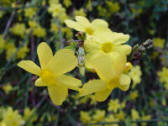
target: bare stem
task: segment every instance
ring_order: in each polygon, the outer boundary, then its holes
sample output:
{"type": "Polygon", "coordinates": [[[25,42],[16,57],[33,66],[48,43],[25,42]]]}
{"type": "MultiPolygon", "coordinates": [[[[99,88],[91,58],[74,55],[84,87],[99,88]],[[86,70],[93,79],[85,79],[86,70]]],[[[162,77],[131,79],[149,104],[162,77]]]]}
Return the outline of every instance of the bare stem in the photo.
{"type": "Polygon", "coordinates": [[[11,15],[8,21],[7,21],[5,29],[3,33],[3,37],[5,38],[8,32],[8,30],[11,24],[14,17],[16,13],[16,11],[14,10],[11,15]]]}

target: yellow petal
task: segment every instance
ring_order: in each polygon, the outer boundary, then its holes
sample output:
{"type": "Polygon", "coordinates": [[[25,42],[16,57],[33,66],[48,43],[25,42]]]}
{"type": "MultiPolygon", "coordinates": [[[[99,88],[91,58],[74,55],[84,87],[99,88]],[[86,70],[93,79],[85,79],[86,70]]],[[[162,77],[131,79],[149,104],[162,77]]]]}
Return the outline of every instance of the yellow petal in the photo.
{"type": "Polygon", "coordinates": [[[95,97],[96,101],[101,102],[105,101],[109,96],[111,94],[112,90],[108,89],[105,89],[101,91],[95,93],[95,97]]]}
{"type": "Polygon", "coordinates": [[[52,101],[55,105],[61,105],[65,100],[68,95],[68,89],[61,86],[48,86],[48,89],[49,95],[52,101]]]}
{"type": "Polygon", "coordinates": [[[123,54],[123,55],[127,55],[131,53],[131,46],[127,45],[119,45],[121,46],[116,46],[115,51],[117,51],[123,54]]]}
{"type": "Polygon", "coordinates": [[[95,37],[96,41],[100,43],[102,43],[109,42],[114,43],[119,45],[120,44],[126,43],[129,39],[129,35],[121,33],[113,32],[112,31],[108,29],[108,30],[105,31],[107,32],[96,32],[95,37]]]}
{"type": "Polygon", "coordinates": [[[84,32],[84,27],[81,27],[83,26],[78,23],[74,21],[70,20],[65,20],[65,24],[70,28],[72,28],[78,31],[84,32]]]}
{"type": "Polygon", "coordinates": [[[40,43],[40,44],[37,49],[37,53],[39,58],[40,64],[42,69],[44,69],[49,61],[52,59],[53,55],[52,51],[48,45],[44,42],[40,43]]]}
{"type": "Polygon", "coordinates": [[[106,27],[108,27],[108,23],[104,20],[100,19],[97,19],[93,20],[92,24],[99,27],[99,26],[104,27],[108,28],[106,27]]]}
{"type": "Polygon", "coordinates": [[[36,75],[39,75],[41,71],[39,66],[38,66],[33,62],[29,60],[22,60],[24,61],[20,61],[17,65],[26,71],[36,75]]]}
{"type": "Polygon", "coordinates": [[[57,51],[53,58],[51,59],[49,63],[48,63],[46,68],[48,69],[57,75],[61,75],[72,70],[77,66],[78,62],[76,56],[75,56],[73,51],[69,49],[59,49],[61,50],[57,51]]]}
{"type": "Polygon", "coordinates": [[[99,53],[99,54],[96,58],[89,61],[88,61],[93,67],[96,71],[100,78],[104,79],[102,80],[108,80],[106,81],[110,80],[115,77],[120,76],[120,75],[123,71],[125,67],[126,60],[126,56],[124,56],[118,53],[108,54],[110,55],[104,55],[103,53],[99,53]]]}
{"type": "Polygon", "coordinates": [[[81,85],[82,85],[81,81],[73,77],[65,75],[62,75],[58,77],[57,76],[56,81],[62,85],[63,85],[67,88],[75,90],[78,90],[81,85]]]}
{"type": "MultiPolygon", "coordinates": [[[[114,37],[113,39],[115,33],[110,30],[111,29],[105,29],[107,30],[103,30],[103,32],[95,32],[94,38],[97,43],[102,43],[109,42],[113,42],[114,37]]],[[[102,30],[102,29],[101,28],[101,30],[102,30]]]]}
{"type": "Polygon", "coordinates": [[[85,47],[86,54],[89,54],[85,56],[85,67],[90,71],[91,70],[92,71],[96,71],[92,68],[94,67],[90,64],[90,60],[92,60],[96,58],[97,56],[98,54],[99,56],[99,51],[100,45],[96,43],[94,39],[92,41],[92,37],[90,38],[86,40],[85,39],[84,45],[84,49],[85,47]]]}
{"type": "Polygon", "coordinates": [[[47,84],[44,82],[43,82],[41,78],[38,78],[35,82],[35,86],[39,87],[48,86],[48,84],[47,84]]]}
{"type": "Polygon", "coordinates": [[[93,65],[92,66],[92,61],[98,57],[99,57],[99,52],[98,51],[95,51],[91,52],[87,55],[85,57],[85,66],[89,71],[92,70],[90,71],[95,71],[93,65]]]}
{"type": "Polygon", "coordinates": [[[108,25],[109,24],[105,21],[101,19],[96,19],[91,23],[96,31],[97,32],[102,32],[103,30],[103,32],[107,30],[108,31],[109,30],[108,25]]]}
{"type": "Polygon", "coordinates": [[[98,91],[100,91],[104,89],[105,89],[105,82],[101,80],[90,80],[90,81],[84,84],[84,85],[80,90],[80,91],[79,95],[82,96],[88,95],[94,93],[98,91]]]}
{"type": "Polygon", "coordinates": [[[120,83],[119,88],[124,91],[128,90],[131,82],[131,80],[129,76],[125,74],[122,74],[120,78],[120,83]]]}
{"type": "Polygon", "coordinates": [[[75,18],[79,24],[84,25],[82,26],[86,26],[90,25],[90,22],[89,21],[86,17],[80,16],[76,16],[75,18]]]}
{"type": "Polygon", "coordinates": [[[110,37],[109,35],[109,40],[110,38],[112,42],[119,44],[125,43],[129,40],[130,36],[126,34],[121,33],[117,33],[113,32],[113,33],[110,37]]]}
{"type": "Polygon", "coordinates": [[[93,73],[97,73],[96,72],[91,64],[89,64],[88,60],[85,60],[85,68],[89,71],[93,73]]]}
{"type": "Polygon", "coordinates": [[[87,53],[94,52],[94,51],[98,51],[100,48],[100,44],[96,43],[95,39],[92,37],[88,38],[86,41],[85,39],[84,46],[84,47],[87,53]]]}

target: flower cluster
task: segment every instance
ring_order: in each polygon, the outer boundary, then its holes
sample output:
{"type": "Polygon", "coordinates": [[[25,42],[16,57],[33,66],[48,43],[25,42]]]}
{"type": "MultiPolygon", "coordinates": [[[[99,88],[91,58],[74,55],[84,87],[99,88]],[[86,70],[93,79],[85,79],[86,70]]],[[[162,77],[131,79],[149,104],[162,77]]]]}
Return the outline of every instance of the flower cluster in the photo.
{"type": "Polygon", "coordinates": [[[118,33],[111,31],[108,27],[108,23],[100,19],[96,19],[90,23],[86,18],[81,16],[77,16],[76,19],[77,22],[70,20],[65,21],[66,25],[79,31],[86,33],[86,38],[84,41],[84,48],[86,53],[85,60],[85,67],[88,69],[97,73],[100,79],[95,79],[91,80],[86,83],[80,88],[78,88],[82,85],[80,80],[74,78],[64,74],[72,70],[76,67],[78,63],[73,51],[69,49],[62,49],[58,51],[53,55],[51,50],[46,43],[42,43],[38,46],[37,51],[41,68],[39,67],[31,61],[27,60],[24,60],[18,63],[18,66],[29,72],[39,76],[35,83],[36,86],[47,86],[49,94],[54,104],[61,105],[68,95],[68,89],[78,90],[80,96],[85,96],[94,93],[94,98],[95,96],[96,101],[102,101],[106,100],[111,93],[114,88],[119,88],[124,91],[128,90],[131,80],[127,72],[131,69],[131,64],[127,60],[127,55],[129,55],[131,51],[131,47],[123,43],[128,42],[129,36],[122,33],[118,33]]]}
{"type": "Polygon", "coordinates": [[[15,110],[11,107],[3,108],[2,106],[0,109],[0,116],[1,114],[0,121],[1,119],[0,124],[0,126],[21,126],[25,125],[26,121],[29,121],[29,123],[27,124],[32,125],[37,119],[37,115],[33,115],[34,112],[35,114],[35,109],[25,108],[23,111],[23,115],[17,110],[15,110]]]}
{"type": "Polygon", "coordinates": [[[95,95],[96,101],[102,101],[106,100],[111,93],[114,88],[119,88],[124,91],[128,90],[130,83],[131,79],[128,75],[128,71],[130,70],[131,66],[129,62],[127,62],[127,55],[129,55],[131,51],[131,47],[129,45],[125,44],[129,39],[129,35],[128,35],[121,33],[117,33],[110,30],[106,21],[100,19],[96,19],[91,22],[89,22],[86,18],[81,16],[77,16],[75,21],[70,20],[66,20],[65,22],[67,26],[81,32],[83,32],[86,34],[86,38],[84,41],[84,48],[86,53],[85,60],[85,67],[89,70],[93,71],[97,73],[100,79],[95,79],[91,80],[84,84],[84,85],[80,90],[80,96],[83,96],[88,95],[94,93],[95,95]]]}
{"type": "MultiPolygon", "coordinates": [[[[80,114],[80,120],[85,124],[93,124],[105,121],[108,124],[104,126],[117,126],[121,125],[115,122],[122,122],[122,121],[131,119],[136,120],[143,120],[141,121],[149,120],[151,119],[151,115],[147,114],[144,114],[144,112],[139,112],[135,109],[132,109],[128,111],[131,113],[126,115],[125,111],[126,107],[126,103],[125,101],[121,102],[117,99],[111,99],[108,104],[108,108],[107,111],[106,111],[102,109],[96,109],[88,111],[81,111],[80,114]]],[[[145,122],[140,125],[142,126],[147,126],[147,123],[145,122]]],[[[136,124],[131,124],[134,126],[139,126],[136,124]]]]}

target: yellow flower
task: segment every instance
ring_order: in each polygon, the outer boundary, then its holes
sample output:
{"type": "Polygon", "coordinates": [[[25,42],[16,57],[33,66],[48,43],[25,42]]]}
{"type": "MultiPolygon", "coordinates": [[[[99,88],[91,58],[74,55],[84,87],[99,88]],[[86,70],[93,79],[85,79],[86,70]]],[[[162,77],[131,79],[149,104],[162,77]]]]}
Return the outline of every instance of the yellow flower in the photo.
{"type": "Polygon", "coordinates": [[[66,38],[71,39],[73,35],[72,30],[70,30],[70,29],[66,27],[62,27],[61,29],[64,35],[65,33],[66,37],[66,38]]]}
{"type": "Polygon", "coordinates": [[[131,8],[132,13],[137,14],[135,15],[139,14],[139,15],[144,11],[140,8],[136,9],[135,8],[131,8]]]}
{"type": "Polygon", "coordinates": [[[37,8],[25,8],[24,11],[25,16],[31,19],[34,17],[37,11],[37,8]]]}
{"type": "Polygon", "coordinates": [[[120,110],[119,113],[116,113],[115,116],[117,119],[124,121],[125,119],[126,113],[125,115],[124,111],[120,110]]]}
{"type": "Polygon", "coordinates": [[[134,66],[131,70],[128,75],[130,76],[133,81],[133,85],[132,88],[136,88],[134,87],[141,82],[141,76],[142,74],[140,66],[134,66]]]}
{"type": "Polygon", "coordinates": [[[138,91],[136,90],[132,92],[131,91],[130,96],[131,100],[135,100],[138,96],[138,91]]]}
{"type": "Polygon", "coordinates": [[[164,47],[165,39],[159,38],[154,38],[153,41],[153,46],[156,47],[163,48],[164,47]]]}
{"type": "Polygon", "coordinates": [[[3,117],[2,115],[3,119],[2,121],[7,125],[5,126],[20,126],[24,124],[24,121],[21,116],[16,109],[15,111],[10,107],[9,106],[5,112],[3,112],[3,117]]]}
{"type": "Polygon", "coordinates": [[[7,126],[5,122],[1,121],[3,122],[0,122],[0,126],[7,126]]]}
{"type": "Polygon", "coordinates": [[[168,68],[165,67],[164,66],[160,72],[158,72],[158,77],[159,75],[160,82],[164,83],[168,83],[168,68]]]}
{"type": "Polygon", "coordinates": [[[107,58],[105,58],[102,56],[99,60],[99,62],[97,59],[97,63],[95,60],[95,67],[94,67],[100,78],[100,80],[90,80],[89,82],[85,83],[83,87],[80,90],[80,96],[83,96],[88,95],[94,93],[95,93],[95,97],[96,101],[101,101],[99,102],[106,100],[111,93],[114,88],[119,88],[124,91],[128,90],[130,83],[130,77],[126,74],[123,73],[125,66],[125,61],[123,61],[123,57],[121,55],[120,59],[118,56],[117,59],[115,55],[114,55],[112,60],[107,58]]]}
{"type": "Polygon", "coordinates": [[[72,4],[71,0],[64,0],[63,2],[66,7],[68,7],[72,5],[72,4]]]}
{"type": "Polygon", "coordinates": [[[10,83],[3,85],[2,88],[5,92],[6,94],[10,94],[9,93],[13,88],[10,83]]]}
{"type": "Polygon", "coordinates": [[[89,123],[91,120],[90,113],[88,112],[80,111],[80,120],[84,123],[89,123]]]}
{"type": "Polygon", "coordinates": [[[14,55],[16,52],[16,48],[14,44],[12,43],[8,43],[5,45],[6,53],[6,58],[7,60],[12,59],[14,59],[15,55],[14,55]]]}
{"type": "Polygon", "coordinates": [[[164,66],[160,72],[158,72],[158,75],[161,83],[162,82],[164,85],[164,87],[167,91],[168,89],[168,68],[165,67],[164,66]]]}
{"type": "Polygon", "coordinates": [[[5,47],[5,41],[2,35],[0,35],[0,49],[4,49],[5,47]]]}
{"type": "Polygon", "coordinates": [[[166,98],[162,98],[162,106],[166,106],[166,98]]]}
{"type": "Polygon", "coordinates": [[[123,101],[121,104],[121,109],[124,109],[126,106],[126,101],[123,101]]]}
{"type": "Polygon", "coordinates": [[[149,29],[148,31],[150,35],[154,35],[156,31],[153,29],[149,29]]]}
{"type": "MultiPolygon", "coordinates": [[[[151,115],[144,115],[140,118],[142,118],[142,120],[150,120],[151,119],[151,115]]],[[[141,126],[147,126],[147,123],[143,122],[142,121],[141,126]]]]}
{"type": "Polygon", "coordinates": [[[32,28],[32,29],[39,26],[38,25],[35,21],[29,21],[28,23],[30,28],[32,28]]]}
{"type": "Polygon", "coordinates": [[[130,83],[130,77],[126,74],[124,73],[127,68],[126,57],[131,51],[131,47],[127,45],[123,45],[129,38],[129,36],[121,33],[107,32],[105,33],[103,32],[97,36],[98,34],[93,37],[89,37],[85,42],[84,45],[86,53],[85,62],[85,66],[88,68],[94,69],[96,71],[100,78],[100,80],[92,80],[85,84],[84,85],[82,89],[80,91],[80,95],[82,96],[90,94],[95,93],[95,99],[98,101],[104,101],[110,94],[114,88],[119,88],[124,91],[128,90],[130,83]]]}
{"type": "Polygon", "coordinates": [[[48,12],[52,14],[53,18],[54,17],[60,16],[62,13],[65,13],[65,9],[63,8],[61,4],[57,3],[59,4],[51,4],[48,9],[48,12]]]}
{"type": "Polygon", "coordinates": [[[10,6],[15,3],[16,3],[16,0],[1,0],[0,2],[3,6],[8,7],[6,6],[10,6]]]}
{"type": "Polygon", "coordinates": [[[108,12],[107,8],[105,8],[101,6],[97,6],[98,13],[100,16],[104,16],[105,13],[107,18],[108,16],[108,19],[111,15],[111,13],[108,13],[108,12]]]}
{"type": "Polygon", "coordinates": [[[116,100],[110,100],[110,102],[108,104],[108,111],[113,111],[115,114],[120,108],[120,104],[118,99],[114,99],[116,100]]]}
{"type": "Polygon", "coordinates": [[[85,32],[87,35],[91,36],[95,34],[97,32],[101,32],[101,33],[106,31],[109,30],[108,27],[108,23],[105,21],[100,19],[96,19],[91,22],[89,22],[89,20],[85,17],[81,16],[77,16],[75,17],[76,21],[77,22],[67,19],[69,20],[65,20],[65,24],[69,27],[81,32],[85,32]]]}
{"type": "Polygon", "coordinates": [[[92,6],[92,0],[88,0],[88,3],[86,4],[86,8],[88,11],[92,11],[93,7],[92,6]]]}
{"type": "MultiPolygon", "coordinates": [[[[116,122],[120,121],[116,118],[111,114],[109,115],[105,118],[105,122],[116,122]]],[[[120,126],[117,124],[106,124],[108,125],[104,125],[107,126],[120,126]]]]}
{"type": "Polygon", "coordinates": [[[86,13],[85,13],[83,8],[82,8],[78,10],[76,10],[74,11],[74,15],[77,16],[86,16],[86,13]]]}
{"type": "Polygon", "coordinates": [[[85,104],[89,101],[90,97],[89,96],[87,97],[88,96],[80,98],[77,94],[77,98],[75,100],[79,101],[78,102],[78,104],[85,104]]]}
{"type": "Polygon", "coordinates": [[[49,5],[56,4],[60,3],[59,2],[59,0],[49,0],[49,5]]]}
{"type": "Polygon", "coordinates": [[[120,10],[120,6],[119,3],[110,1],[107,1],[106,3],[108,7],[110,12],[113,13],[115,13],[119,11],[120,10]]]}
{"type": "Polygon", "coordinates": [[[0,11],[0,18],[2,18],[4,14],[4,12],[2,11],[0,11]]]}
{"type": "Polygon", "coordinates": [[[64,22],[64,19],[65,21],[68,17],[66,13],[66,9],[60,4],[58,0],[50,0],[49,3],[49,5],[48,12],[51,13],[53,18],[58,18],[60,22],[64,22]]]}
{"type": "Polygon", "coordinates": [[[33,29],[33,35],[35,35],[37,37],[45,37],[46,35],[46,29],[42,27],[39,25],[33,29]]]}
{"type": "Polygon", "coordinates": [[[100,122],[104,120],[105,116],[105,111],[103,110],[96,110],[94,115],[93,116],[93,121],[96,122],[100,122]]]}
{"type": "Polygon", "coordinates": [[[79,94],[76,95],[72,97],[76,100],[77,105],[78,104],[85,104],[89,102],[91,104],[96,104],[96,103],[95,99],[93,95],[82,97],[79,96],[79,94]]]}
{"type": "Polygon", "coordinates": [[[108,97],[111,93],[114,88],[119,88],[124,91],[128,90],[130,84],[130,80],[129,76],[125,74],[121,74],[121,76],[119,77],[115,77],[114,79],[111,73],[111,72],[115,72],[114,71],[108,70],[108,71],[107,75],[103,70],[103,72],[101,71],[103,73],[102,76],[103,79],[99,80],[90,80],[89,82],[85,83],[83,87],[80,90],[80,96],[83,96],[88,95],[94,93],[95,93],[94,98],[95,96],[95,100],[101,102],[107,99],[108,97]],[[109,76],[110,74],[111,74],[110,79],[109,76]]]}
{"type": "Polygon", "coordinates": [[[53,103],[57,105],[61,105],[64,100],[65,102],[65,100],[68,95],[68,89],[78,90],[78,87],[82,85],[81,84],[80,80],[74,78],[69,76],[65,75],[65,73],[70,71],[76,67],[77,65],[77,59],[75,56],[73,51],[69,49],[62,49],[57,52],[53,57],[53,55],[52,51],[46,43],[42,42],[38,47],[37,49],[37,53],[39,58],[41,68],[38,66],[33,62],[29,60],[24,60],[18,63],[18,66],[27,71],[40,77],[35,82],[36,87],[37,86],[47,86],[50,97],[52,99],[53,103]]]}
{"type": "Polygon", "coordinates": [[[68,17],[66,13],[63,13],[58,16],[58,17],[61,23],[63,23],[67,18],[68,20],[68,17]]]}
{"type": "Polygon", "coordinates": [[[131,50],[131,48],[129,45],[125,45],[124,43],[129,40],[129,35],[124,35],[126,34],[111,32],[112,31],[108,32],[100,32],[95,34],[94,37],[91,37],[86,40],[85,39],[84,46],[85,50],[87,55],[86,54],[86,59],[85,63],[86,67],[91,69],[94,68],[94,69],[97,67],[98,63],[102,69],[103,66],[108,67],[111,63],[115,62],[116,64],[115,68],[116,67],[120,68],[117,70],[119,71],[121,67],[122,69],[122,65],[124,65],[126,59],[125,58],[126,55],[130,54],[131,50]],[[110,62],[110,64],[108,66],[102,65],[106,62],[110,62]],[[118,65],[121,63],[121,66],[118,65]],[[123,57],[122,59],[119,57],[123,57]],[[123,60],[122,62],[120,61],[123,60]],[[96,67],[94,67],[95,65],[96,67]],[[120,62],[117,62],[118,61],[120,62]]]}
{"type": "Polygon", "coordinates": [[[152,109],[155,105],[155,101],[152,99],[150,99],[149,104],[152,109]]]}
{"type": "Polygon", "coordinates": [[[56,33],[54,34],[58,33],[59,28],[58,28],[57,24],[53,23],[51,25],[50,31],[56,33]]]}
{"type": "Polygon", "coordinates": [[[157,51],[156,53],[156,51],[152,53],[151,58],[154,59],[155,59],[159,56],[159,52],[157,51]]]}
{"type": "Polygon", "coordinates": [[[37,117],[34,112],[36,110],[34,109],[31,110],[30,108],[26,107],[24,110],[24,114],[23,118],[26,122],[27,121],[31,122],[29,121],[34,122],[37,118],[37,117]],[[35,116],[34,117],[34,115],[35,115],[35,116]]]}
{"type": "Polygon", "coordinates": [[[32,112],[29,108],[25,108],[24,111],[24,120],[28,120],[28,118],[32,115],[33,111],[32,112]]]}
{"type": "Polygon", "coordinates": [[[168,82],[164,83],[164,87],[167,91],[168,89],[168,82]]]}
{"type": "Polygon", "coordinates": [[[131,116],[133,120],[139,120],[140,118],[138,111],[137,111],[134,109],[132,109],[131,112],[131,116]]]}
{"type": "Polygon", "coordinates": [[[21,23],[16,23],[11,29],[10,27],[10,31],[14,34],[19,36],[24,37],[26,31],[26,27],[25,24],[21,23]]]}
{"type": "Polygon", "coordinates": [[[17,59],[18,58],[24,59],[29,51],[29,49],[25,44],[23,47],[19,49],[16,55],[17,59]]]}

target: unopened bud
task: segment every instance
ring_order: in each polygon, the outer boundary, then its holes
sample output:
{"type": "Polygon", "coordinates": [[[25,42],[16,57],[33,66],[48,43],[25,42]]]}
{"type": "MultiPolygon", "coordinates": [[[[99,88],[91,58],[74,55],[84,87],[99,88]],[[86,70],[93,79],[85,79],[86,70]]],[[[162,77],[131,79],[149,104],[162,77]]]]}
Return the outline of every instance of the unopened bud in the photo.
{"type": "Polygon", "coordinates": [[[79,71],[82,76],[86,75],[85,74],[85,66],[84,68],[85,60],[85,52],[83,47],[79,47],[78,52],[78,59],[79,71]]]}
{"type": "Polygon", "coordinates": [[[79,47],[78,51],[78,55],[81,56],[85,56],[85,52],[83,47],[79,47]]]}
{"type": "Polygon", "coordinates": [[[79,47],[78,52],[78,62],[79,66],[84,66],[85,58],[85,53],[83,47],[79,47]]]}
{"type": "Polygon", "coordinates": [[[153,41],[151,39],[147,39],[143,44],[144,47],[149,49],[150,47],[151,49],[152,45],[153,41]]]}
{"type": "Polygon", "coordinates": [[[128,62],[125,64],[125,68],[124,72],[128,72],[131,68],[132,69],[133,66],[132,65],[130,62],[128,62]]]}
{"type": "Polygon", "coordinates": [[[78,32],[75,36],[80,40],[84,40],[85,38],[85,34],[81,32],[78,32]]]}
{"type": "Polygon", "coordinates": [[[84,66],[85,58],[84,56],[79,56],[78,58],[78,62],[79,66],[84,66]]]}

